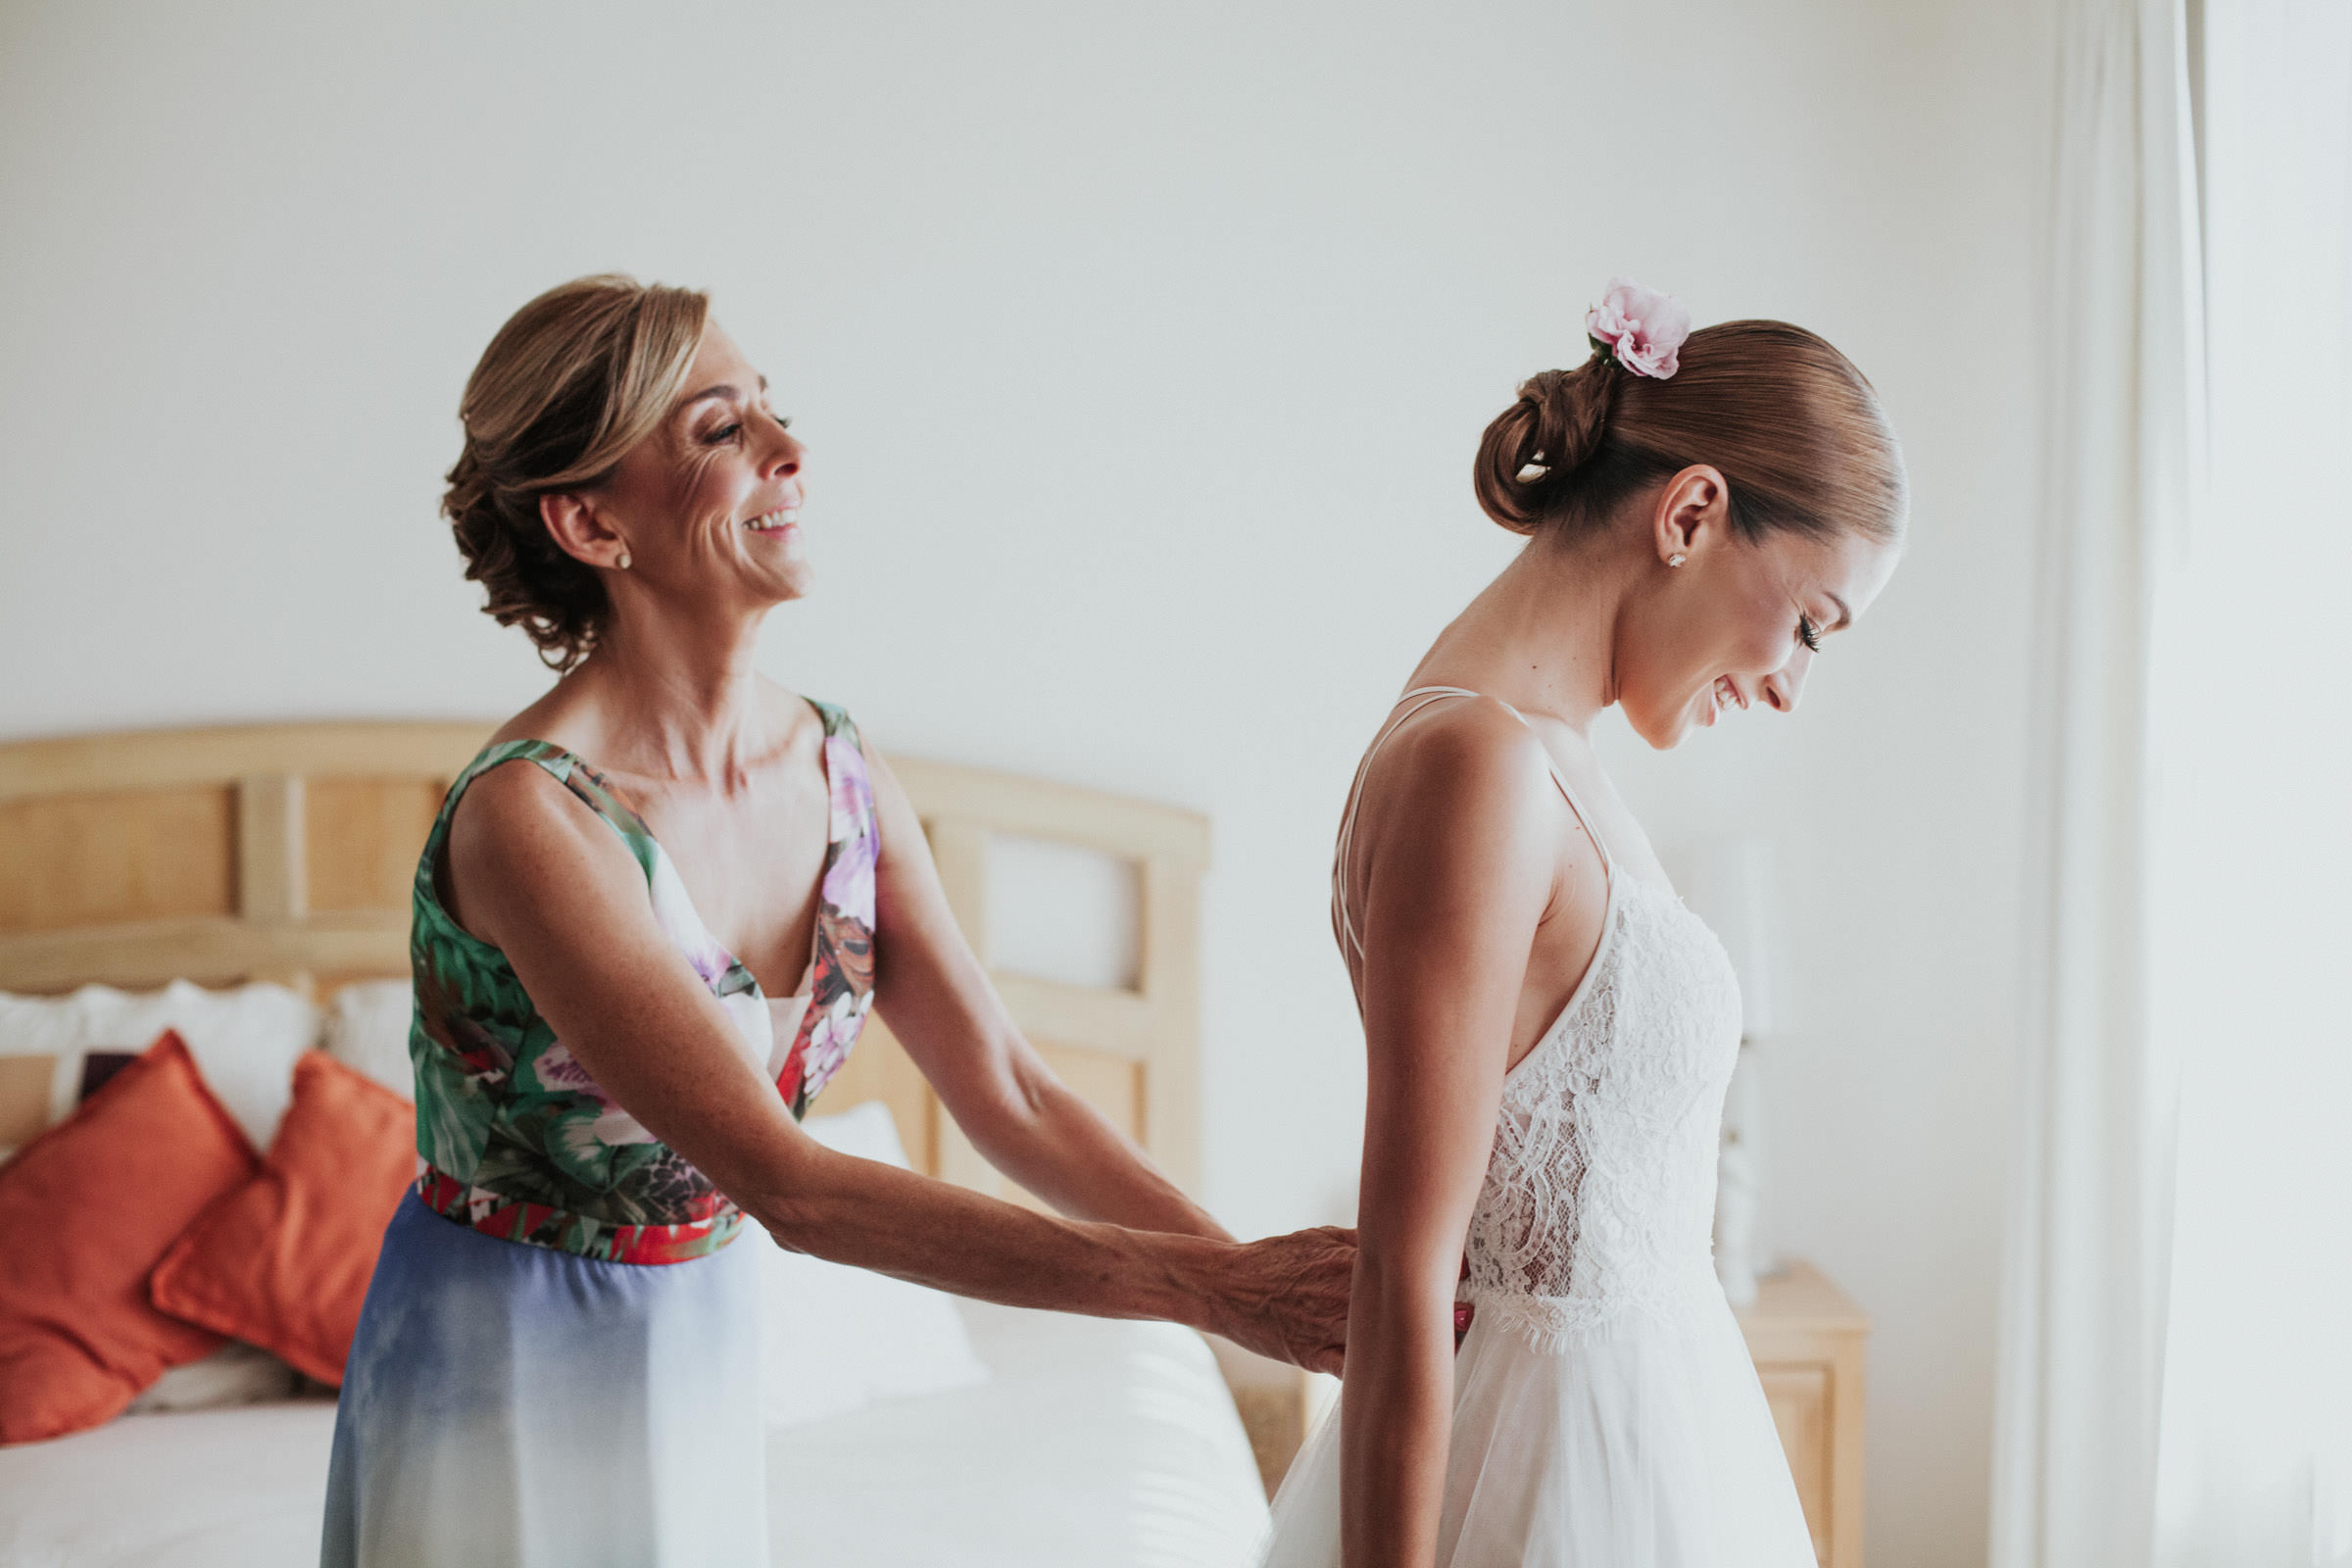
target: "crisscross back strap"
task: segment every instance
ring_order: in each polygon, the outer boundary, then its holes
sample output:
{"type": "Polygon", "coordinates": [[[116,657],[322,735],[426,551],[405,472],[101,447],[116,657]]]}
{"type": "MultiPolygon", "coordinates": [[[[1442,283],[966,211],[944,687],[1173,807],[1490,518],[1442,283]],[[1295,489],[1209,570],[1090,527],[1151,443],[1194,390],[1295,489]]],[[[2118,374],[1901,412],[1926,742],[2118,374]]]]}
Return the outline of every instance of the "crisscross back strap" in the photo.
{"type": "Polygon", "coordinates": [[[1360,959],[1364,952],[1355,930],[1348,905],[1347,888],[1352,835],[1366,774],[1376,754],[1399,725],[1432,703],[1447,697],[1471,697],[1479,694],[1463,688],[1428,687],[1411,690],[1398,699],[1390,721],[1382,728],[1361,760],[1352,781],[1336,852],[1333,877],[1336,923],[1348,951],[1360,959]]]}
{"type": "MultiPolygon", "coordinates": [[[[1348,904],[1347,889],[1352,835],[1369,765],[1385,742],[1406,720],[1435,702],[1450,697],[1475,697],[1484,695],[1468,689],[1444,686],[1411,689],[1399,698],[1393,718],[1382,728],[1361,761],[1352,782],[1337,849],[1333,873],[1335,920],[1347,949],[1360,960],[1364,948],[1355,930],[1348,904]]],[[[1601,860],[1605,883],[1613,889],[1613,863],[1605,843],[1593,829],[1584,809],[1544,747],[1545,768],[1601,860]]],[[[1501,705],[1533,734],[1533,727],[1516,708],[1506,703],[1501,705]]]]}

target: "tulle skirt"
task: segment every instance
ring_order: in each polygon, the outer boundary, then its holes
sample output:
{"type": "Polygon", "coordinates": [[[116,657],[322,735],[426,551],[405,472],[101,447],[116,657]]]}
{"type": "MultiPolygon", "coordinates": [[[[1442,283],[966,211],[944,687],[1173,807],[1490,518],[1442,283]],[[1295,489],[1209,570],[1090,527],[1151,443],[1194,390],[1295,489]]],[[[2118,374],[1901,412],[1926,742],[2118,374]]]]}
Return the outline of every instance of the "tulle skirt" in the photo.
{"type": "MultiPolygon", "coordinates": [[[[1732,1313],[1710,1282],[1678,1310],[1629,1315],[1597,1328],[1551,1329],[1534,1298],[1483,1300],[1455,1364],[1455,1406],[1437,1556],[1439,1568],[1522,1564],[1535,1568],[1816,1568],[1813,1546],[1758,1378],[1732,1313]]],[[[1336,1405],[1297,1458],[1274,1503],[1265,1568],[1336,1568],[1340,1561],[1340,1405],[1336,1405]]]]}
{"type": "Polygon", "coordinates": [[[655,1265],[609,1262],[494,1237],[443,1218],[410,1195],[392,1220],[363,1312],[338,1404],[321,1554],[323,1568],[508,1568],[662,1565],[666,1568],[764,1568],[768,1554],[759,1366],[759,1260],[753,1248],[733,1246],[688,1262],[655,1265]]]}

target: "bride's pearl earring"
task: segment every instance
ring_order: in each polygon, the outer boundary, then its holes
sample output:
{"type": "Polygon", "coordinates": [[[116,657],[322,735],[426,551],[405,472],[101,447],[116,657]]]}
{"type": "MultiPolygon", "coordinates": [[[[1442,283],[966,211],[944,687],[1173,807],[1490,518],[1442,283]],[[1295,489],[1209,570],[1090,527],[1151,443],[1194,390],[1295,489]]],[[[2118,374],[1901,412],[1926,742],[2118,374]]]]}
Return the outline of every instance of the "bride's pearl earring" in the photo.
{"type": "Polygon", "coordinates": [[[628,552],[624,549],[617,559],[616,564],[617,568],[624,570],[629,569],[632,564],[632,559],[628,552]]]}
{"type": "MultiPolygon", "coordinates": [[[[1671,567],[1681,567],[1686,562],[1687,556],[1681,553],[1675,553],[1668,558],[1667,564],[1671,567]]],[[[625,566],[625,556],[623,563],[625,566]]]]}

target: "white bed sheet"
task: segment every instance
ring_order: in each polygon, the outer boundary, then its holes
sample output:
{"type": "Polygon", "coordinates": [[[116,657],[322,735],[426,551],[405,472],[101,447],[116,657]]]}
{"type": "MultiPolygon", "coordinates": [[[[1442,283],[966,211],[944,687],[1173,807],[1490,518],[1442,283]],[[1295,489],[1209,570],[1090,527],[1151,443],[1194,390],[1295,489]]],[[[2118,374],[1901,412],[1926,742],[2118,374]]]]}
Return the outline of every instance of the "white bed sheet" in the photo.
{"type": "Polygon", "coordinates": [[[884,1568],[1243,1568],[1265,1526],[1267,1505],[1245,1432],[1207,1346],[1193,1332],[1164,1323],[1127,1323],[963,1303],[975,1347],[995,1375],[989,1384],[920,1399],[876,1405],[843,1417],[772,1433],[769,1442],[771,1561],[777,1564],[851,1564],[884,1568]]]}
{"type": "MultiPolygon", "coordinates": [[[[899,1401],[770,1434],[768,1463],[772,1562],[862,1568],[1020,1565],[1024,1568],[1226,1568],[1246,1562],[1267,1514],[1247,1440],[1205,1344],[1175,1325],[1113,1322],[962,1302],[975,1347],[995,1375],[987,1385],[899,1401]]],[[[122,1418],[92,1433],[0,1451],[0,1566],[16,1568],[308,1568],[316,1562],[333,1406],[324,1400],[122,1418]]]]}

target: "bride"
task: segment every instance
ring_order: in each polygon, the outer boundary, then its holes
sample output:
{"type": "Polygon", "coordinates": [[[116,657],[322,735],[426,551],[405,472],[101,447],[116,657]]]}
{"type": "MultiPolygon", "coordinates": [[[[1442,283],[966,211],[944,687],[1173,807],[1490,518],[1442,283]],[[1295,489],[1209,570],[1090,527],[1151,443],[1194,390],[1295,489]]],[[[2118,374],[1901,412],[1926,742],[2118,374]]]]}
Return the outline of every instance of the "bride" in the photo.
{"type": "Polygon", "coordinates": [[[1896,564],[1905,513],[1905,473],[1890,426],[1864,376],[1820,336],[1779,321],[1736,320],[1692,332],[1675,301],[1619,281],[1587,319],[1594,354],[1578,369],[1539,373],[1485,433],[1474,472],[1483,510],[1531,543],[1437,640],[1364,758],[1338,841],[1333,917],[1366,1028],[1369,1082],[1347,1377],[1338,1411],[1303,1450],[1276,1500],[1268,1565],[1558,1565],[1564,1568],[1811,1568],[1809,1537],[1757,1378],[1710,1267],[1709,1239],[1720,1114],[1741,1026],[1737,983],[1719,942],[1680,902],[1590,745],[1592,721],[1611,703],[1659,750],[1734,709],[1793,710],[1814,655],[1868,608],[1896,564]]]}

